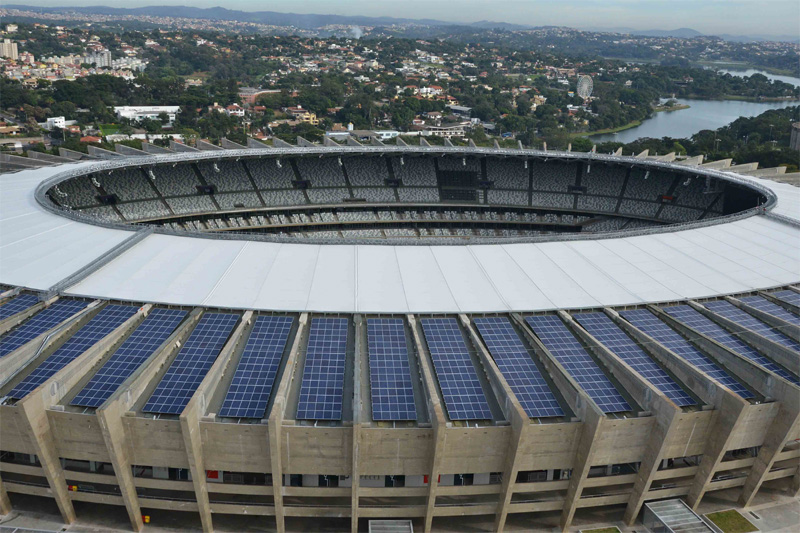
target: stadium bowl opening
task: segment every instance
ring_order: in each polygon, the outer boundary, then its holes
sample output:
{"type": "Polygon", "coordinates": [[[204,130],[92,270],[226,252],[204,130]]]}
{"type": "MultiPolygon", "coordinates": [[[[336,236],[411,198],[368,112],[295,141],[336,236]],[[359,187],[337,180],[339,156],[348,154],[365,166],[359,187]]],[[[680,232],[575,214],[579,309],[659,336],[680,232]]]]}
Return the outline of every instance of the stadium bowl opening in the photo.
{"type": "Polygon", "coordinates": [[[152,226],[156,232],[223,238],[329,243],[453,244],[467,242],[520,242],[590,238],[665,231],[720,222],[750,215],[775,203],[771,190],[713,169],[660,160],[595,154],[441,147],[341,147],[200,152],[111,160],[57,175],[40,186],[36,197],[45,207],[67,216],[106,226],[134,224],[152,226]]]}

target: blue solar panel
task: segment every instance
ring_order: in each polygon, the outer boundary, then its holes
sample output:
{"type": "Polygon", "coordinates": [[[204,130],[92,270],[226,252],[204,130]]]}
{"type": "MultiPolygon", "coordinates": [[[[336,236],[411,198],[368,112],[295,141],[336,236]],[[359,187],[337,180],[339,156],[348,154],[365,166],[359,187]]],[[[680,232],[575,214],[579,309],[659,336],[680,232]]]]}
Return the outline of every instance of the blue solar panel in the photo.
{"type": "Polygon", "coordinates": [[[180,414],[187,404],[218,356],[239,319],[239,315],[224,313],[205,313],[192,332],[144,407],[142,412],[164,414],[180,414]]]}
{"type": "Polygon", "coordinates": [[[3,320],[28,309],[40,301],[36,296],[29,294],[24,294],[16,297],[1,306],[0,307],[0,320],[3,320]]]}
{"type": "Polygon", "coordinates": [[[74,360],[136,313],[138,308],[133,306],[117,305],[107,305],[64,343],[61,347],[48,357],[7,395],[15,399],[21,399],[74,360]]]}
{"type": "Polygon", "coordinates": [[[534,418],[559,417],[565,415],[557,400],[508,319],[503,317],[489,317],[485,318],[475,318],[474,321],[481,336],[498,367],[528,416],[534,418]]]}
{"type": "Polygon", "coordinates": [[[341,420],[343,395],[344,376],[348,329],[348,320],[343,318],[313,318],[310,330],[297,415],[298,420],[341,420]]]}
{"type": "Polygon", "coordinates": [[[792,350],[800,352],[800,344],[791,339],[784,334],[776,330],[727,301],[706,302],[704,306],[713,312],[734,322],[738,325],[792,350]]]}
{"type": "Polygon", "coordinates": [[[752,398],[753,394],[713,361],[702,353],[679,334],[647,310],[641,309],[640,310],[624,311],[620,313],[626,320],[698,369],[704,372],[713,379],[744,398],[752,398]]]}
{"type": "Polygon", "coordinates": [[[606,315],[601,312],[579,314],[573,315],[579,324],[600,342],[630,366],[645,379],[668,397],[678,406],[688,406],[697,404],[678,384],[606,315]]]}
{"type": "Polygon", "coordinates": [[[35,315],[3,336],[0,342],[0,357],[8,354],[44,333],[83,309],[87,306],[88,302],[80,300],[59,300],[53,304],[35,315]]]}
{"type": "Polygon", "coordinates": [[[260,418],[264,416],[270,399],[270,395],[291,330],[294,318],[285,316],[258,316],[245,346],[219,413],[222,417],[260,418]]]}
{"type": "Polygon", "coordinates": [[[694,330],[715,340],[724,346],[794,383],[800,384],[797,377],[773,362],[699,312],[687,305],[674,306],[662,308],[669,314],[694,330]]]}
{"type": "Polygon", "coordinates": [[[772,296],[798,307],[800,307],[800,293],[795,292],[791,290],[785,289],[787,290],[778,291],[771,294],[772,296]]]}
{"type": "Polygon", "coordinates": [[[549,351],[595,402],[604,413],[613,413],[631,411],[631,407],[578,341],[570,332],[560,318],[554,315],[528,316],[526,321],[549,351]]]}
{"type": "Polygon", "coordinates": [[[774,316],[796,326],[800,326],[800,317],[778,305],[760,296],[749,296],[740,298],[739,300],[759,310],[774,316]]]}
{"type": "Polygon", "coordinates": [[[455,318],[427,318],[421,320],[423,329],[450,420],[491,420],[492,415],[465,342],[455,318]]]}
{"type": "Polygon", "coordinates": [[[86,407],[98,407],[104,403],[130,375],[136,371],[174,331],[186,315],[185,311],[170,309],[157,308],[152,310],[146,318],[122,344],[72,401],[70,405],[86,407]]]}
{"type": "Polygon", "coordinates": [[[409,355],[403,320],[399,319],[368,319],[367,324],[372,414],[374,420],[382,421],[401,420],[416,420],[417,416],[411,379],[409,355]]]}

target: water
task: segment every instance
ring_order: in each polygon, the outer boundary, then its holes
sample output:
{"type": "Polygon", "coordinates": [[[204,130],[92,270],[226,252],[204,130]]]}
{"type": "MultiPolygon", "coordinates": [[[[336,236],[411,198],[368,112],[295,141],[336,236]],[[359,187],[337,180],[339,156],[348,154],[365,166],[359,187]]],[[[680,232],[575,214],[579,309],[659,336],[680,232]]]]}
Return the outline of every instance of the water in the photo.
{"type": "Polygon", "coordinates": [[[723,74],[727,73],[733,76],[744,77],[748,77],[754,74],[761,74],[773,81],[781,81],[795,86],[796,87],[800,87],[800,78],[791,76],[775,75],[762,70],[754,69],[739,70],[717,69],[717,72],[723,74]]]}
{"type": "Polygon", "coordinates": [[[639,126],[622,131],[617,134],[607,134],[591,136],[592,141],[598,143],[610,141],[628,143],[644,137],[662,138],[660,137],[687,138],[702,130],[714,130],[728,124],[741,117],[749,117],[756,116],[768,110],[800,105],[799,101],[754,102],[723,100],[701,100],[677,99],[679,104],[691,106],[690,108],[674,111],[654,113],[653,118],[647,119],[639,126]]]}

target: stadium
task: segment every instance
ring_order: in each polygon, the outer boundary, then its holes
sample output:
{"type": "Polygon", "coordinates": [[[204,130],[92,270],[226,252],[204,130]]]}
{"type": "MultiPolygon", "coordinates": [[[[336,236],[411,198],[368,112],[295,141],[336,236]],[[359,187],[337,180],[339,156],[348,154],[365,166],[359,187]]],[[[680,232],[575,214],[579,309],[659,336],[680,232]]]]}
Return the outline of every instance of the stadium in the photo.
{"type": "Polygon", "coordinates": [[[362,530],[370,519],[406,519],[425,532],[462,517],[480,517],[496,531],[538,523],[568,529],[576,514],[605,508],[632,525],[647,502],[683,496],[692,508],[716,491],[737,490],[739,506],[748,506],[765,487],[800,489],[800,353],[799,190],[781,170],[670,155],[585,153],[443,145],[311,143],[300,138],[297,143],[210,145],[103,149],[22,158],[4,156],[0,189],[0,513],[8,513],[21,494],[54,500],[66,524],[89,505],[113,507],[138,532],[151,517],[181,511],[210,532],[233,516],[248,516],[282,532],[311,517],[333,530],[362,530]]]}

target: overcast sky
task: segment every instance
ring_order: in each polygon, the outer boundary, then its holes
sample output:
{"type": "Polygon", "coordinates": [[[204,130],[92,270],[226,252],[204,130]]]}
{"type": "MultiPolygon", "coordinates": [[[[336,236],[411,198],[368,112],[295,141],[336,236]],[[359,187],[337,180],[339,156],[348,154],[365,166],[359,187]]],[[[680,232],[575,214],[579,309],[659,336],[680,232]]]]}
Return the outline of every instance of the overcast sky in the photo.
{"type": "Polygon", "coordinates": [[[2,4],[20,4],[42,6],[76,6],[107,5],[123,7],[137,7],[153,5],[186,5],[198,7],[222,7],[250,11],[272,11],[302,13],[430,18],[458,22],[471,22],[487,20],[536,25],[557,25],[581,28],[600,28],[629,27],[642,30],[689,27],[705,33],[792,35],[800,35],[800,1],[796,0],[277,0],[105,0],[4,0],[2,4]]]}

